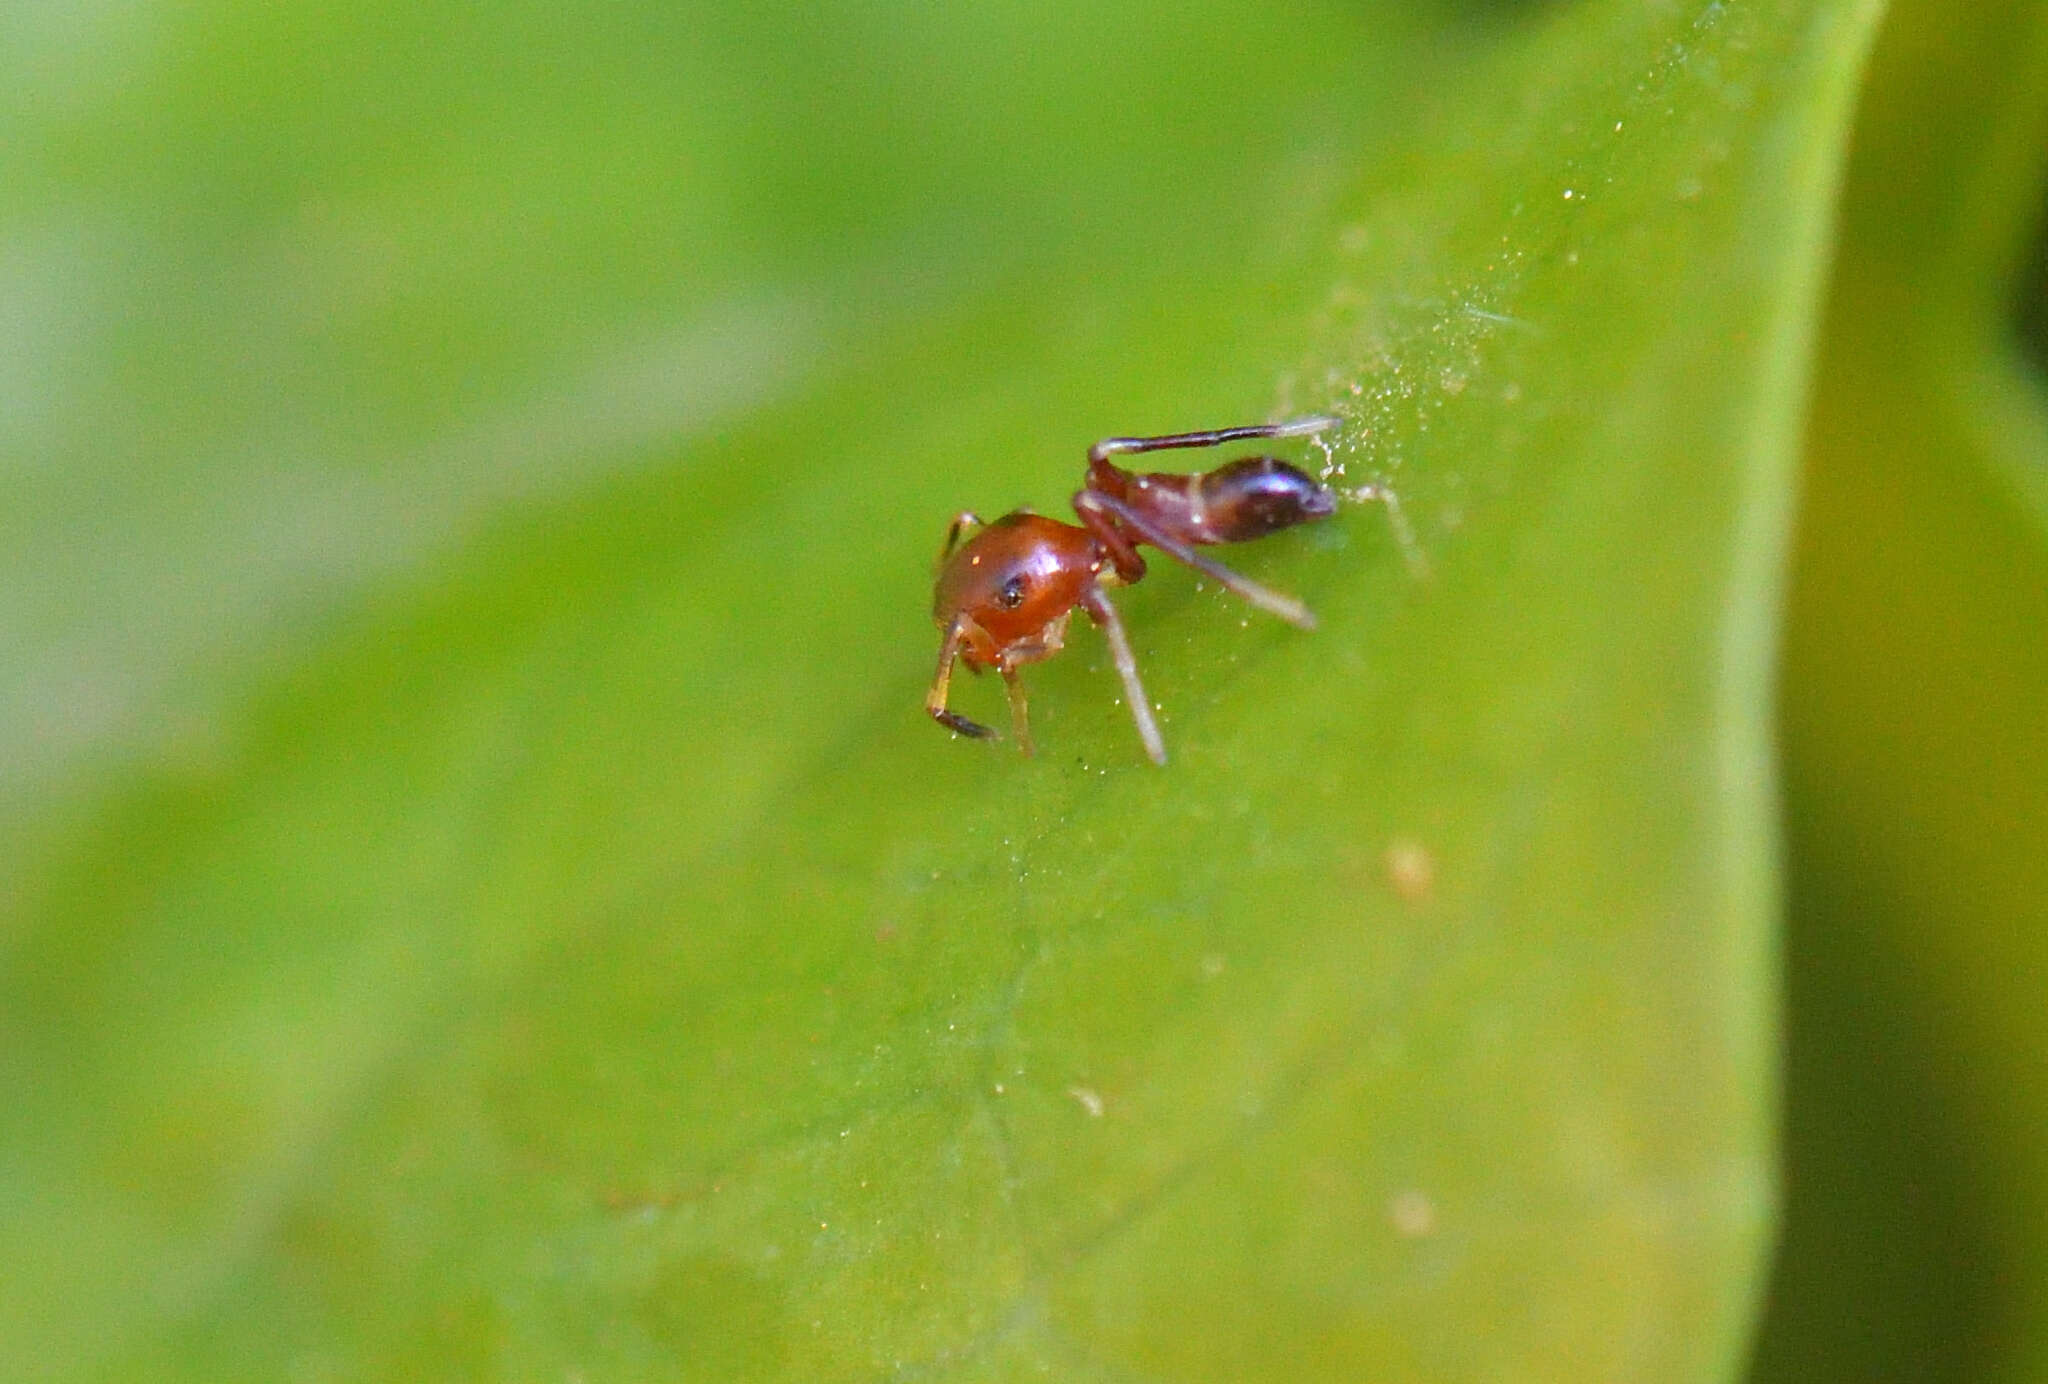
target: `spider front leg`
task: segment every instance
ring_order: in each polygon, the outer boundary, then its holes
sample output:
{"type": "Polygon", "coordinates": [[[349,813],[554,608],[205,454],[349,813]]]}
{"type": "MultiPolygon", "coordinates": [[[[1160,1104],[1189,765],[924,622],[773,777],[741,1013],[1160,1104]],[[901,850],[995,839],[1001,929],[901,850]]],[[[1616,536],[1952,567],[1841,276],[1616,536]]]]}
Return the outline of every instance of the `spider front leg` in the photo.
{"type": "Polygon", "coordinates": [[[999,738],[997,732],[947,708],[950,679],[954,665],[960,654],[970,622],[964,615],[955,618],[947,628],[940,653],[934,679],[927,696],[925,710],[935,721],[958,733],[977,739],[999,738]]]}
{"type": "Polygon", "coordinates": [[[1244,440],[1293,438],[1317,434],[1337,426],[1342,420],[1330,415],[1313,415],[1279,423],[1250,425],[1159,436],[1102,439],[1089,449],[1090,463],[1105,460],[1111,456],[1174,449],[1211,447],[1244,440]]]}

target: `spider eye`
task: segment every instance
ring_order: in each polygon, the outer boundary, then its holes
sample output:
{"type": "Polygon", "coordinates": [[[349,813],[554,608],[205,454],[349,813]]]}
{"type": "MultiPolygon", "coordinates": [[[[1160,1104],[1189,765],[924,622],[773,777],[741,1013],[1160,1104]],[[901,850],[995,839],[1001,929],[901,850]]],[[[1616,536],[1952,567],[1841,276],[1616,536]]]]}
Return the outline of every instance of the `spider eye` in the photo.
{"type": "Polygon", "coordinates": [[[1027,584],[1023,577],[1014,575],[1005,580],[998,594],[998,602],[1004,609],[1013,610],[1019,607],[1024,601],[1027,584]]]}

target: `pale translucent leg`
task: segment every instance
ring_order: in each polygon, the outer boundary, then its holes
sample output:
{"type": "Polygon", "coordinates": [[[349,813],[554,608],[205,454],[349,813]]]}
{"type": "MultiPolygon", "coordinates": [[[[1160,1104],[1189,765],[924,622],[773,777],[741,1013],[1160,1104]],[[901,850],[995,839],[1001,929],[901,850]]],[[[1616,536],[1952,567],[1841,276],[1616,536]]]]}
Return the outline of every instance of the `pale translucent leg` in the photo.
{"type": "Polygon", "coordinates": [[[1167,758],[1162,736],[1140,680],[1134,656],[1120,619],[1111,603],[1099,590],[1092,590],[1083,599],[1083,605],[1103,630],[1115,666],[1125,689],[1125,696],[1148,756],[1157,764],[1165,765],[1167,758]]]}
{"type": "Polygon", "coordinates": [[[1013,725],[1013,733],[1022,752],[1028,756],[1035,756],[1035,747],[1030,733],[1027,698],[1017,673],[1012,669],[1004,668],[1002,672],[1008,693],[1013,725]]]}
{"type": "Polygon", "coordinates": [[[1344,498],[1358,502],[1379,502],[1385,507],[1391,529],[1412,576],[1422,580],[1431,577],[1431,567],[1417,540],[1397,494],[1384,484],[1367,484],[1342,491],[1344,498]]]}

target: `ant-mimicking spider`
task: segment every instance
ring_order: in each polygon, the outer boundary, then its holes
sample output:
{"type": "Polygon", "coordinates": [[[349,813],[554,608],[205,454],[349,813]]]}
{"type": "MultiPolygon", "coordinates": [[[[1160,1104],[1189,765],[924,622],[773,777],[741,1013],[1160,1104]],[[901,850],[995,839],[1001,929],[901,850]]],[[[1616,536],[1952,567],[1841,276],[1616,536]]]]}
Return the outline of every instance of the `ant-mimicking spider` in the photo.
{"type": "Polygon", "coordinates": [[[1167,755],[1121,622],[1103,587],[1137,582],[1148,570],[1136,547],[1145,542],[1219,583],[1252,604],[1305,630],[1315,626],[1307,608],[1193,551],[1194,546],[1251,540],[1335,512],[1336,496],[1330,489],[1283,460],[1268,456],[1246,456],[1200,474],[1129,473],[1109,461],[1112,456],[1318,434],[1340,421],[1320,415],[1283,422],[1150,437],[1105,439],[1090,448],[1085,484],[1072,498],[1079,526],[1019,509],[986,525],[970,511],[959,514],[948,529],[936,581],[933,615],[944,637],[925,710],[940,724],[974,739],[996,738],[996,732],[946,707],[953,663],[963,659],[972,672],[994,666],[1006,681],[1015,736],[1024,754],[1033,754],[1026,697],[1016,670],[1060,651],[1071,614],[1078,606],[1102,629],[1148,757],[1163,766],[1167,755]]]}

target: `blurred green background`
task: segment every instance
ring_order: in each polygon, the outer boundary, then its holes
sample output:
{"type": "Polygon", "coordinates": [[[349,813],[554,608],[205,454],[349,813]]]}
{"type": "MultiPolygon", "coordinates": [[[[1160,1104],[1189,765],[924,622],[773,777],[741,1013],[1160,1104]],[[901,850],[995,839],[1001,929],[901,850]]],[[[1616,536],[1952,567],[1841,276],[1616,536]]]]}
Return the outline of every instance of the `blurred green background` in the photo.
{"type": "MultiPolygon", "coordinates": [[[[2048,1374],[2048,336],[2048,20],[2038,5],[1859,0],[1148,6],[53,5],[0,14],[0,1283],[0,1376],[9,1379],[2032,1379],[2048,1374]],[[1339,485],[1398,493],[1231,557],[1322,617],[1304,636],[1166,569],[1119,597],[1174,759],[1146,763],[1093,632],[1029,675],[1041,757],[952,741],[923,719],[931,555],[956,510],[1064,509],[1089,441],[1319,411],[1343,426],[1289,452],[1339,485]]],[[[1000,722],[997,690],[967,680],[955,704],[1000,722]]]]}

